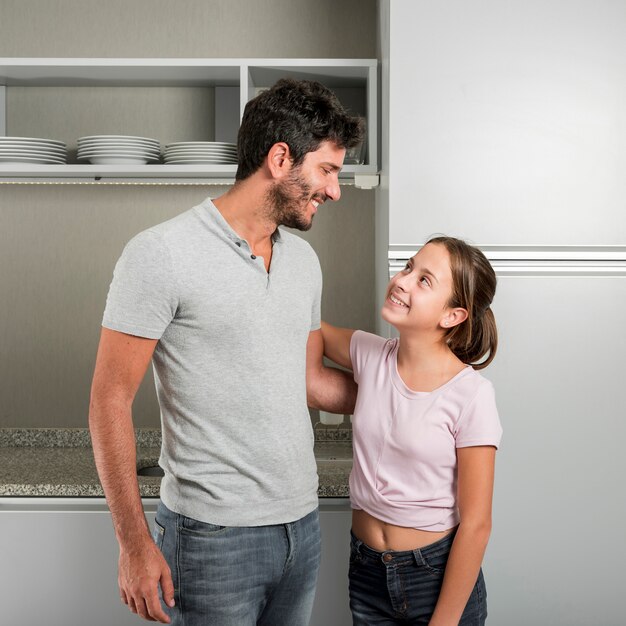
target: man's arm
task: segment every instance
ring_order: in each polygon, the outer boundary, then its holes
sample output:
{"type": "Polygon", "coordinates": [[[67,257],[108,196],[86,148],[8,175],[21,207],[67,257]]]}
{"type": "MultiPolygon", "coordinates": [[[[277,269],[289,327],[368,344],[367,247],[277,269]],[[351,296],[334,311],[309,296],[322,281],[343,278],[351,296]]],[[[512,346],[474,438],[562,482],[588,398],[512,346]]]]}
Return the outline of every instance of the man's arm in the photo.
{"type": "Polygon", "coordinates": [[[307,360],[306,367],[307,389],[307,400],[310,407],[338,414],[353,414],[357,391],[357,386],[351,374],[334,368],[325,367],[323,363],[324,343],[321,330],[311,331],[307,344],[307,360]]]}
{"type": "Polygon", "coordinates": [[[158,586],[160,582],[164,599],[169,606],[173,606],[173,586],[169,567],[152,539],[142,507],[136,470],[136,451],[131,409],[134,398],[152,357],[157,341],[130,335],[102,328],[91,391],[89,425],[97,469],[112,516],[115,532],[120,548],[118,582],[122,601],[134,612],[151,621],[170,622],[159,601],[158,586]]]}

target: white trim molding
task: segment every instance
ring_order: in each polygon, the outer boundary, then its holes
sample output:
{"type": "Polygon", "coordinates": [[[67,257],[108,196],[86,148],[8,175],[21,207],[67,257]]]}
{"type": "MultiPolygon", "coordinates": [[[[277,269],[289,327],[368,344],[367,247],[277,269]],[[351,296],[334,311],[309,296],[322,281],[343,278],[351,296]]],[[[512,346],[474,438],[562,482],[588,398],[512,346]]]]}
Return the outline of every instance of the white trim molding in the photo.
{"type": "MultiPolygon", "coordinates": [[[[626,246],[607,246],[591,245],[573,246],[489,245],[478,245],[490,261],[498,276],[534,276],[538,275],[553,276],[626,276],[626,246]]],[[[404,267],[407,261],[422,245],[398,244],[389,246],[388,255],[389,277],[393,276],[404,267]]]]}

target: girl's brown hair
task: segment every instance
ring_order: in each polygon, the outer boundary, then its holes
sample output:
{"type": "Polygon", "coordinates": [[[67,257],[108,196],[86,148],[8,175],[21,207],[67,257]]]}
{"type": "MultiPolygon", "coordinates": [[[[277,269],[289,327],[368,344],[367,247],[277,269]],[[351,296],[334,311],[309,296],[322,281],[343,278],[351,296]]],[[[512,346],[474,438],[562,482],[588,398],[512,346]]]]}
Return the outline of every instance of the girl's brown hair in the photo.
{"type": "Polygon", "coordinates": [[[446,342],[455,355],[463,362],[471,365],[476,369],[481,369],[487,366],[495,356],[498,342],[497,329],[494,315],[490,306],[495,294],[497,280],[495,272],[486,257],[479,249],[468,244],[462,240],[445,236],[438,236],[430,239],[427,243],[443,245],[449,252],[453,283],[453,292],[449,303],[449,307],[461,307],[467,310],[468,318],[462,323],[447,330],[445,337],[446,342]],[[488,355],[484,360],[479,360],[488,355]]]}

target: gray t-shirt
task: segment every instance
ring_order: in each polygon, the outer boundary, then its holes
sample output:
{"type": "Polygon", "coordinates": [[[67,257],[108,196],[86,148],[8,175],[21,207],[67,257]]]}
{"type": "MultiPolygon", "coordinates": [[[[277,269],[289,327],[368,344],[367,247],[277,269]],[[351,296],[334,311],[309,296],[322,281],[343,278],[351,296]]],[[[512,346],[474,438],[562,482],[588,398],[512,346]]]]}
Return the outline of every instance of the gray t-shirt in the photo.
{"type": "Polygon", "coordinates": [[[239,237],[208,198],[201,205],[135,236],[125,248],[115,268],[103,319],[103,326],[121,332],[159,340],[153,356],[153,367],[160,409],[163,440],[160,462],[166,473],[161,485],[161,499],[170,510],[203,521],[220,525],[245,526],[286,523],[299,519],[316,508],[318,479],[313,451],[313,433],[306,402],[306,346],[310,331],[320,328],[321,272],[317,256],[308,243],[293,234],[277,229],[273,236],[273,251],[269,274],[265,269],[263,259],[252,255],[247,242],[239,237]]]}

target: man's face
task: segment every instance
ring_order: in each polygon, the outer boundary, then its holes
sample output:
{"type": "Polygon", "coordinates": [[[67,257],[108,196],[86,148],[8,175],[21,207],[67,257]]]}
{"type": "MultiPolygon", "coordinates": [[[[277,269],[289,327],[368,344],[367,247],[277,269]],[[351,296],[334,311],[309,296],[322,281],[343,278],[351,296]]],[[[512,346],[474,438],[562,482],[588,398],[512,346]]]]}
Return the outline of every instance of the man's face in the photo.
{"type": "Polygon", "coordinates": [[[317,211],[318,206],[327,200],[338,200],[341,194],[338,181],[338,174],[341,169],[345,155],[345,149],[338,147],[333,143],[327,141],[322,143],[316,151],[309,152],[299,166],[292,169],[287,178],[276,183],[270,190],[268,194],[268,201],[277,224],[304,231],[311,229],[313,217],[317,211]]]}

